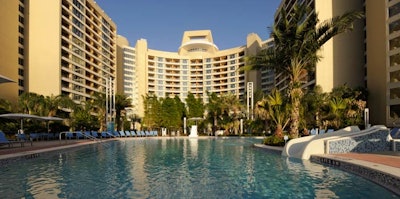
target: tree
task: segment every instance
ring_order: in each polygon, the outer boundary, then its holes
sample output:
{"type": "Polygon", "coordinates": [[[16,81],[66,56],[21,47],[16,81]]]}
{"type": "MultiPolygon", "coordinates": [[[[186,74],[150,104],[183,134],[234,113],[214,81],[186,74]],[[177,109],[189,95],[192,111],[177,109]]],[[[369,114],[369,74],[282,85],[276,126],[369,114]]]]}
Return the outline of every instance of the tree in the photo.
{"type": "Polygon", "coordinates": [[[222,104],[221,100],[217,95],[216,93],[211,93],[207,92],[208,97],[209,101],[207,105],[206,104],[207,114],[207,120],[211,122],[212,123],[213,133],[217,130],[219,122],[218,122],[220,114],[221,116],[223,111],[221,108],[221,104],[222,104]]]}
{"type": "Polygon", "coordinates": [[[204,106],[201,98],[198,97],[197,99],[194,95],[194,94],[189,92],[187,98],[186,97],[187,112],[187,116],[190,118],[199,117],[203,117],[204,113],[204,106]]]}
{"type": "Polygon", "coordinates": [[[181,118],[180,117],[180,112],[179,112],[177,104],[176,104],[174,99],[167,97],[163,100],[162,101],[162,113],[161,111],[162,119],[162,123],[161,125],[165,127],[173,130],[177,130],[180,126],[179,126],[181,118]]]}
{"type": "Polygon", "coordinates": [[[261,107],[265,109],[265,114],[268,114],[267,119],[268,117],[270,121],[271,119],[271,124],[273,124],[275,128],[275,132],[274,133],[276,137],[282,138],[283,136],[283,131],[287,125],[289,121],[289,110],[288,105],[283,98],[280,92],[276,89],[274,89],[267,97],[261,100],[257,105],[260,109],[261,107]]]}
{"type": "Polygon", "coordinates": [[[349,12],[326,21],[320,22],[316,13],[309,8],[306,4],[296,4],[293,10],[290,14],[286,13],[285,9],[281,9],[279,14],[280,20],[273,26],[271,34],[274,40],[274,46],[262,51],[255,56],[247,57],[248,64],[244,69],[253,69],[268,68],[274,70],[276,74],[282,74],[289,77],[289,82],[288,91],[292,107],[291,114],[290,133],[292,137],[298,137],[298,130],[300,118],[300,105],[303,95],[302,87],[304,83],[303,78],[315,69],[316,64],[321,58],[317,53],[326,42],[336,35],[351,29],[353,21],[364,16],[358,12],[349,12]]]}
{"type": "Polygon", "coordinates": [[[116,113],[115,117],[117,128],[117,130],[121,130],[122,125],[121,120],[121,114],[125,109],[125,108],[133,106],[131,105],[132,103],[130,98],[129,98],[125,95],[118,94],[116,95],[115,96],[115,113],[116,113]]]}

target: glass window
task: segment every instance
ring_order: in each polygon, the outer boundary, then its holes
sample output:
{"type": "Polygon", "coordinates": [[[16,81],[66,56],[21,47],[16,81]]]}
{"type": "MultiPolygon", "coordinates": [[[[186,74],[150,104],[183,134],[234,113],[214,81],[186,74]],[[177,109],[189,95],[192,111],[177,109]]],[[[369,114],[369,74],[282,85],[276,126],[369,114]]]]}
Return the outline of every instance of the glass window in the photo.
{"type": "Polygon", "coordinates": [[[389,24],[389,33],[392,34],[394,32],[396,32],[400,30],[400,20],[397,20],[389,24]]]}
{"type": "Polygon", "coordinates": [[[389,8],[389,17],[395,16],[396,15],[400,13],[400,3],[398,3],[394,5],[389,8]]]}

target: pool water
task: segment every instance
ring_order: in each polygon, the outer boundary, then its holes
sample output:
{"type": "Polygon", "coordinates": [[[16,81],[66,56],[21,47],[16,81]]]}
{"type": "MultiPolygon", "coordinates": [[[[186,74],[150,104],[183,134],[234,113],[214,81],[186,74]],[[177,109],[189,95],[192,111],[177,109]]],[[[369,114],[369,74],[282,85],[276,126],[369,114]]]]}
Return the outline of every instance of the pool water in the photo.
{"type": "Polygon", "coordinates": [[[0,198],[175,198],[398,198],[398,196],[375,184],[358,176],[329,167],[305,161],[288,159],[274,153],[252,147],[252,143],[260,143],[262,140],[251,138],[212,138],[208,139],[184,138],[167,138],[165,139],[135,139],[90,145],[86,147],[44,155],[34,159],[18,162],[1,167],[0,180],[0,198]]]}

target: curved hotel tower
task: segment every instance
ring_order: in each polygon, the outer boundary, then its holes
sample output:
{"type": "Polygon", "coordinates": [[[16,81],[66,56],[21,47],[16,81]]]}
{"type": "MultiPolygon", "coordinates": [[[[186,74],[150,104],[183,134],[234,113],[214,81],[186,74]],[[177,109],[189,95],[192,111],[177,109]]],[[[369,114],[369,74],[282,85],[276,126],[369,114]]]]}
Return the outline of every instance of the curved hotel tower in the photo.
{"type": "Polygon", "coordinates": [[[117,73],[117,79],[120,86],[117,90],[123,92],[132,98],[134,108],[133,112],[139,115],[143,115],[142,104],[142,96],[148,93],[156,95],[158,97],[171,97],[178,96],[184,102],[189,92],[202,99],[207,103],[207,92],[213,92],[219,95],[230,93],[236,95],[239,99],[244,100],[246,95],[246,88],[247,82],[254,82],[254,85],[259,85],[260,77],[259,72],[253,71],[246,72],[238,70],[245,65],[245,56],[256,53],[266,45],[266,41],[262,41],[257,34],[248,34],[246,45],[223,50],[219,50],[213,41],[212,35],[210,30],[184,31],[181,45],[177,52],[169,52],[150,49],[147,48],[147,41],[143,39],[138,40],[134,48],[129,46],[129,42],[124,38],[120,36],[117,43],[118,47],[122,52],[118,57],[121,61],[122,65],[117,73]]]}

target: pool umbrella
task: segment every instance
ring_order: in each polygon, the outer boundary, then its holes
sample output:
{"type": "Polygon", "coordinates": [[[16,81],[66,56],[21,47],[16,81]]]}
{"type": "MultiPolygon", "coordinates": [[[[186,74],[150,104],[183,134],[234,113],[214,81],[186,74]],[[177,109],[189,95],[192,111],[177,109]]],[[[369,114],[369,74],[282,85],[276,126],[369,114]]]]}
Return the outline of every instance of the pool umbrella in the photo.
{"type": "Polygon", "coordinates": [[[47,129],[48,131],[46,132],[49,132],[49,121],[61,121],[64,119],[62,118],[49,116],[47,117],[40,117],[41,119],[46,121],[47,125],[47,129]]]}
{"type": "Polygon", "coordinates": [[[0,83],[5,83],[12,82],[16,82],[14,81],[9,78],[2,75],[0,75],[0,83]]]}
{"type": "Polygon", "coordinates": [[[10,113],[6,114],[2,114],[1,113],[0,118],[4,118],[11,119],[20,120],[20,129],[23,130],[23,120],[26,119],[32,119],[41,120],[41,117],[35,115],[20,113],[10,113]]]}

